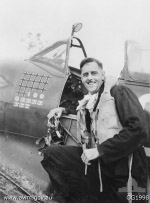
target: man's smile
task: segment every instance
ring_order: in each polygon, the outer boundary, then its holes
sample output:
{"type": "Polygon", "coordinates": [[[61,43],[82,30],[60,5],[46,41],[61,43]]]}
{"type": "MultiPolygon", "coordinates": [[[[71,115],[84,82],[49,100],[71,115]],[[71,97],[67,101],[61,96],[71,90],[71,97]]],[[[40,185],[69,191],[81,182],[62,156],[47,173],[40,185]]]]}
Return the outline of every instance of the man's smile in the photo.
{"type": "Polygon", "coordinates": [[[98,64],[94,62],[90,62],[90,63],[84,65],[82,68],[81,74],[82,78],[82,82],[84,86],[85,86],[89,93],[94,94],[98,91],[99,91],[100,88],[103,83],[104,77],[104,71],[97,65],[98,64]]]}
{"type": "Polygon", "coordinates": [[[86,83],[89,85],[93,85],[97,83],[94,81],[90,81],[86,83]]]}

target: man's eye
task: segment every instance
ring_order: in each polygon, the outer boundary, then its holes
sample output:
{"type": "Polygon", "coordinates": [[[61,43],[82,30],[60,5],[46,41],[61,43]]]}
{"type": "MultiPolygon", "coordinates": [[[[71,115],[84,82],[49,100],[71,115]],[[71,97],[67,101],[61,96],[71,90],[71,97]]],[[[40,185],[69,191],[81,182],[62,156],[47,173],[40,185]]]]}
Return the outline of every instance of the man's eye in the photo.
{"type": "Polygon", "coordinates": [[[83,77],[87,77],[88,75],[89,74],[85,73],[84,72],[83,77]]]}
{"type": "Polygon", "coordinates": [[[96,72],[92,72],[92,75],[96,75],[98,73],[96,72]]]}

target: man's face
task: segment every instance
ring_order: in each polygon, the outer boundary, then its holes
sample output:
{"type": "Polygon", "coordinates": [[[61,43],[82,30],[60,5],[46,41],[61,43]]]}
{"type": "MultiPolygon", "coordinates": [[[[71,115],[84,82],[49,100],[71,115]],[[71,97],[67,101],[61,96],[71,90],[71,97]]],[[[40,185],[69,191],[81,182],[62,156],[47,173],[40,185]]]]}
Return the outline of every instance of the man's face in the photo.
{"type": "Polygon", "coordinates": [[[92,62],[85,64],[82,68],[81,72],[81,76],[82,82],[87,90],[88,90],[89,93],[93,94],[99,91],[100,88],[103,83],[104,77],[104,71],[100,68],[96,62],[92,62]]]}

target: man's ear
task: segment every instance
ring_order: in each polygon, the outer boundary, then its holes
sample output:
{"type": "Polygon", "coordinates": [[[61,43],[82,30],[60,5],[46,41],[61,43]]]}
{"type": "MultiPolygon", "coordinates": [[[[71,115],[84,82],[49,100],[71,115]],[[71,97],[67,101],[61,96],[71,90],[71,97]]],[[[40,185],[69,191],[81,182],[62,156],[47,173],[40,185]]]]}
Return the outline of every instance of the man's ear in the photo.
{"type": "Polygon", "coordinates": [[[105,81],[105,72],[106,71],[102,70],[102,81],[105,81]]]}

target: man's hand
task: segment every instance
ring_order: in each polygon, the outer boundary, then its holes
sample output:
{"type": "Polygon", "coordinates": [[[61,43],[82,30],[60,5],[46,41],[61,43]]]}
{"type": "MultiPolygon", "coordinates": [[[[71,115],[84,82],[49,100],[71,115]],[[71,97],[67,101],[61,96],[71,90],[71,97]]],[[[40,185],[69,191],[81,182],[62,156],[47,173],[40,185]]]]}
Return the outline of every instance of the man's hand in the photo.
{"type": "Polygon", "coordinates": [[[90,165],[89,161],[93,160],[99,157],[99,153],[97,149],[98,148],[92,148],[90,149],[85,149],[81,156],[82,161],[86,164],[89,165],[90,165]]]}
{"type": "Polygon", "coordinates": [[[65,112],[65,108],[61,107],[57,108],[56,108],[50,111],[48,115],[47,114],[48,120],[48,127],[50,124],[50,119],[53,117],[60,118],[63,113],[65,112]]]}

